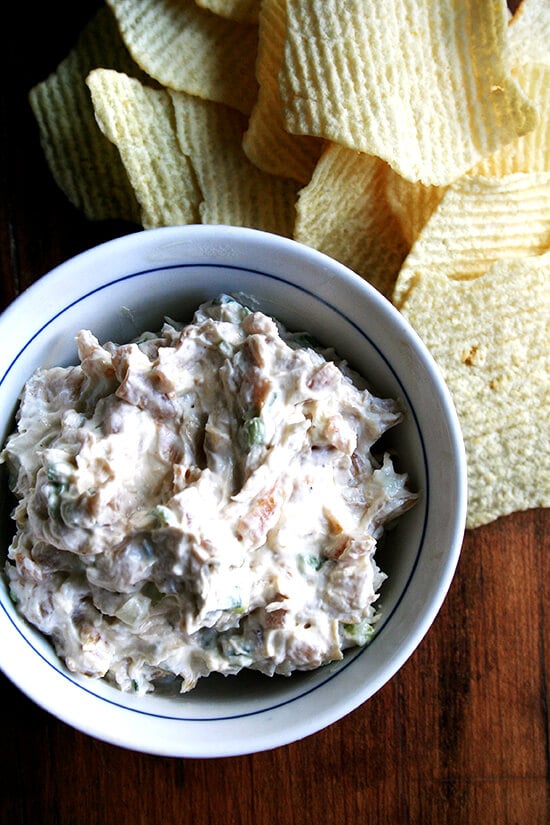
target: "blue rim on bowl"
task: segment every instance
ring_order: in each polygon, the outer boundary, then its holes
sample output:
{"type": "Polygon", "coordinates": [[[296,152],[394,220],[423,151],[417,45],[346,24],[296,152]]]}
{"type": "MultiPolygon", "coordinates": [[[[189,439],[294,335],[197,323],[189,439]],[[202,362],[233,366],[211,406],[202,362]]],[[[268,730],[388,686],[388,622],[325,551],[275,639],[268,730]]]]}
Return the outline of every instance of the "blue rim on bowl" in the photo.
{"type": "MultiPolygon", "coordinates": [[[[158,754],[178,756],[227,756],[275,747],[309,735],[344,716],[376,692],[412,654],[431,625],[448,591],[459,557],[466,512],[466,473],[462,437],[450,395],[430,354],[403,318],[384,298],[352,272],[313,249],[256,230],[200,226],[147,230],[103,244],[70,260],[36,282],[6,310],[1,320],[8,333],[19,327],[28,305],[40,309],[4,354],[0,372],[0,398],[12,399],[33,367],[47,359],[54,363],[61,346],[68,361],[67,329],[76,330],[87,320],[88,306],[97,320],[99,305],[120,306],[115,325],[126,341],[143,330],[158,313],[175,317],[179,292],[185,292],[186,311],[232,284],[259,299],[262,308],[291,327],[307,318],[320,340],[328,327],[340,329],[335,349],[361,371],[361,353],[367,348],[383,391],[397,392],[407,410],[407,439],[416,443],[415,461],[423,494],[415,515],[404,517],[397,529],[397,544],[407,541],[406,529],[414,534],[414,548],[408,548],[406,569],[399,573],[378,630],[370,644],[313,673],[272,680],[259,676],[211,677],[182,700],[127,696],[100,681],[91,681],[68,672],[52,651],[48,643],[19,617],[3,587],[0,617],[3,638],[10,638],[0,655],[0,665],[8,677],[42,707],[80,730],[114,744],[158,754]],[[387,353],[387,338],[371,335],[361,322],[366,305],[374,317],[378,312],[398,342],[390,357],[387,353]],[[39,663],[44,690],[29,672],[29,662],[39,663]],[[421,379],[433,409],[427,419],[423,395],[417,396],[421,379]],[[83,275],[91,265],[101,278],[87,287],[83,275]],[[153,296],[159,280],[169,287],[158,304],[153,296]],[[442,513],[441,487],[444,478],[451,498],[442,513]],[[440,455],[430,455],[430,443],[436,436],[441,442],[440,455]],[[240,680],[236,700],[231,696],[236,678],[240,680]],[[400,372],[393,363],[396,350],[400,359],[400,372]]],[[[112,321],[106,321],[105,332],[113,335],[112,321]]]]}

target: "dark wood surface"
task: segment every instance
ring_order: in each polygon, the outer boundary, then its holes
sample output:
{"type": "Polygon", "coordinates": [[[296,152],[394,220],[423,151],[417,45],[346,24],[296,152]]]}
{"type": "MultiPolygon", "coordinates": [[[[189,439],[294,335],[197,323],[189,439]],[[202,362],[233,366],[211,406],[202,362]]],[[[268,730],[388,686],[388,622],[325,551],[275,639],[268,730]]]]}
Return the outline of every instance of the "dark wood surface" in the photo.
{"type": "MultiPolygon", "coordinates": [[[[91,739],[43,712],[0,675],[1,723],[0,823],[44,825],[150,825],[180,823],[198,825],[342,825],[418,824],[427,825],[545,825],[550,822],[550,758],[548,717],[550,585],[550,512],[535,510],[511,515],[467,534],[455,578],[441,612],[421,645],[397,675],[368,702],[328,729],[288,746],[250,756],[209,760],[166,759],[132,752],[91,739]]],[[[67,202],[49,176],[27,102],[27,90],[53,70],[98,2],[59,3],[14,6],[12,22],[2,27],[1,122],[2,148],[0,214],[2,308],[30,283],[74,253],[129,230],[128,226],[88,223],[67,202]]]]}

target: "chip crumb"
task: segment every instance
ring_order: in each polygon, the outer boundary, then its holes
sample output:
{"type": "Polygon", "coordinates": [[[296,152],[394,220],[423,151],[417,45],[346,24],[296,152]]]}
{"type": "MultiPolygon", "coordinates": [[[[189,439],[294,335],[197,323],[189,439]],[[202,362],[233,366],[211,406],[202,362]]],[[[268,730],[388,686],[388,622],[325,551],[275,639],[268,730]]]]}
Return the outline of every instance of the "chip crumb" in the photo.
{"type": "Polygon", "coordinates": [[[467,366],[472,366],[481,363],[483,356],[482,352],[478,344],[472,344],[465,350],[463,352],[461,359],[463,363],[467,366]]]}

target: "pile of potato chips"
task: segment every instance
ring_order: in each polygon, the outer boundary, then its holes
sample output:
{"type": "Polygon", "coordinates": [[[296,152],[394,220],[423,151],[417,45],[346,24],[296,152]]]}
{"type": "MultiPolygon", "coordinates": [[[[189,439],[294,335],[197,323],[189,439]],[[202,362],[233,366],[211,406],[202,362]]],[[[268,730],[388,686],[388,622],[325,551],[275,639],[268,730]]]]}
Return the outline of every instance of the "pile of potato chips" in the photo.
{"type": "Polygon", "coordinates": [[[119,218],[146,227],[203,222],[256,227],[290,237],[317,248],[349,266],[394,302],[429,346],[451,390],[463,430],[469,470],[468,528],[517,510],[550,505],[550,9],[549,0],[524,0],[513,15],[503,0],[227,0],[107,0],[58,69],[29,93],[51,174],[73,204],[92,220],[119,218]]]}

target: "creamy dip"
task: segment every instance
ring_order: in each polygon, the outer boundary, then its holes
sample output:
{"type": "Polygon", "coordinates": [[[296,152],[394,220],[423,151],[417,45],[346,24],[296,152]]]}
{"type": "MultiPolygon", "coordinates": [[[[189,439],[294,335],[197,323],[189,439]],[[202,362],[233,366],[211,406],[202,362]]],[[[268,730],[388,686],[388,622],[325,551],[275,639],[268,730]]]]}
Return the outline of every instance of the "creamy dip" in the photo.
{"type": "Polygon", "coordinates": [[[16,427],[0,456],[9,468],[10,485],[18,500],[14,513],[16,528],[6,567],[11,595],[24,617],[46,635],[71,671],[107,679],[124,691],[149,692],[175,679],[183,692],[212,672],[234,674],[247,667],[271,675],[315,668],[342,658],[344,649],[368,642],[378,619],[376,602],[384,577],[373,558],[385,524],[410,506],[414,498],[388,455],[376,461],[370,449],[402,417],[396,401],[376,398],[333,352],[319,350],[302,335],[288,333],[279,323],[225,295],[202,305],[187,326],[167,321],[159,333],[146,333],[131,344],[100,343],[89,330],[78,333],[79,366],[38,370],[24,387],[16,427]]]}

